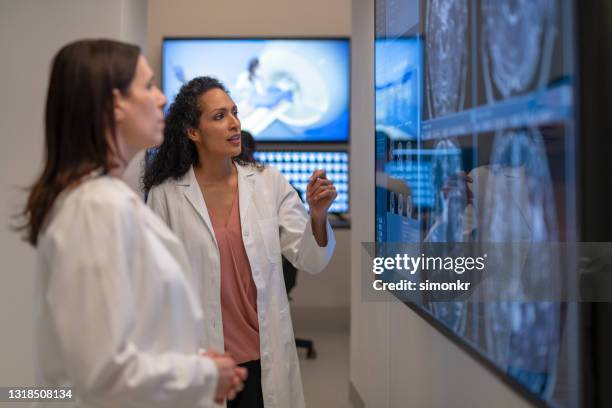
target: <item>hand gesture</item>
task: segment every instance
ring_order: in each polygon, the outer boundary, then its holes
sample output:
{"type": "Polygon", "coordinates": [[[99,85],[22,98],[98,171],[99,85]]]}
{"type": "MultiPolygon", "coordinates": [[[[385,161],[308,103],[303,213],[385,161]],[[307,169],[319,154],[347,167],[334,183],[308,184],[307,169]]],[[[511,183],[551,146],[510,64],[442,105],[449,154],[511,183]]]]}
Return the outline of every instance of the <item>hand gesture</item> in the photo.
{"type": "Polygon", "coordinates": [[[451,196],[458,196],[462,199],[464,199],[466,205],[471,204],[474,196],[469,186],[473,182],[472,178],[468,176],[465,172],[460,171],[447,178],[447,179],[442,187],[442,192],[444,199],[448,199],[451,196]]]}
{"type": "Polygon", "coordinates": [[[337,195],[336,189],[331,180],[326,179],[325,170],[320,169],[314,171],[309,180],[306,191],[306,198],[310,208],[311,216],[315,219],[324,219],[330,206],[337,195]]]}

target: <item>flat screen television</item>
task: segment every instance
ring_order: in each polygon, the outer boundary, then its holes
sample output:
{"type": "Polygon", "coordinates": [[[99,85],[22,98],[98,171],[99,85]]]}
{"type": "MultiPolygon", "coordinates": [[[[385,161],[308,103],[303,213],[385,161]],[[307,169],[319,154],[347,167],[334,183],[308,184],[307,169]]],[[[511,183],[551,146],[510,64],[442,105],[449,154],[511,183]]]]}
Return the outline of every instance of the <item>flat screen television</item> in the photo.
{"type": "Polygon", "coordinates": [[[349,163],[347,151],[257,151],[254,156],[258,161],[277,168],[299,192],[304,203],[308,207],[306,200],[306,189],[309,178],[315,169],[325,169],[327,178],[333,182],[337,191],[337,195],[328,212],[341,214],[349,212],[349,163]]]}
{"type": "MultiPolygon", "coordinates": [[[[611,8],[609,2],[484,0],[376,0],[375,37],[375,242],[379,248],[391,243],[410,244],[422,248],[438,243],[450,248],[468,244],[529,242],[534,245],[565,244],[592,241],[611,241],[610,200],[602,190],[602,179],[610,170],[610,37],[611,8]]],[[[488,279],[482,293],[494,295],[520,293],[534,280],[546,282],[541,300],[469,302],[465,301],[436,301],[434,297],[403,301],[535,406],[612,406],[609,303],[569,302],[563,293],[581,291],[579,280],[587,275],[570,253],[564,253],[522,279],[509,265],[499,269],[505,281],[488,279]],[[553,279],[547,272],[568,258],[564,279],[553,279]]],[[[541,252],[528,260],[534,263],[548,254],[541,252]]]]}
{"type": "Polygon", "coordinates": [[[314,142],[349,142],[349,62],[350,58],[349,40],[345,38],[285,38],[164,38],[162,52],[162,87],[170,105],[182,85],[196,76],[214,76],[226,86],[237,105],[243,130],[249,131],[258,142],[287,142],[291,143],[314,142]]]}

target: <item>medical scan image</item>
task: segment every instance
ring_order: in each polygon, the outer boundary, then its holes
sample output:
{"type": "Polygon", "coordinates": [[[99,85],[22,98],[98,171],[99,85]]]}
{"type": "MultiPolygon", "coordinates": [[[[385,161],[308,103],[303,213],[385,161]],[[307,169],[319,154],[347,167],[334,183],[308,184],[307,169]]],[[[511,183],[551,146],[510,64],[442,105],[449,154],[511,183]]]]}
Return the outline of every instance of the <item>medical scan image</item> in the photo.
{"type": "Polygon", "coordinates": [[[553,44],[558,33],[556,22],[558,3],[554,0],[482,0],[481,7],[483,21],[481,42],[482,56],[482,64],[488,102],[495,99],[493,88],[497,89],[503,98],[525,92],[537,80],[536,87],[540,88],[548,84],[553,44]]]}
{"type": "MultiPolygon", "coordinates": [[[[519,300],[528,298],[531,293],[542,299],[555,300],[560,299],[559,258],[553,251],[541,250],[537,243],[557,242],[558,234],[551,180],[543,141],[539,132],[535,130],[516,131],[496,133],[490,165],[473,170],[470,176],[479,192],[475,194],[473,219],[477,220],[477,235],[485,242],[505,244],[497,247],[498,254],[489,252],[504,268],[493,268],[484,282],[485,296],[489,299],[497,298],[519,300]],[[528,243],[534,244],[530,252],[528,243]]],[[[549,398],[554,384],[553,372],[556,365],[560,328],[560,303],[551,301],[532,302],[520,301],[483,302],[487,351],[496,363],[513,374],[534,392],[549,398]]]]}
{"type": "MultiPolygon", "coordinates": [[[[576,237],[576,148],[579,144],[574,131],[574,108],[575,80],[572,1],[566,0],[397,0],[376,0],[375,56],[376,100],[375,131],[376,176],[375,243],[418,243],[423,251],[436,247],[437,255],[451,255],[460,247],[487,252],[489,265],[484,274],[471,277],[478,288],[469,297],[456,300],[434,290],[415,298],[396,296],[435,320],[437,328],[467,347],[512,384],[550,406],[572,406],[578,398],[576,379],[569,374],[569,365],[577,366],[579,356],[571,350],[576,334],[567,328],[576,324],[576,318],[560,300],[568,287],[567,276],[554,245],[576,237]],[[398,9],[404,13],[406,32],[397,33],[398,9]],[[405,194],[410,194],[410,211],[406,211],[405,194]],[[421,44],[411,53],[405,44],[421,44]]],[[[434,271],[427,278],[441,282],[453,280],[453,271],[434,271]]]]}
{"type": "Polygon", "coordinates": [[[441,116],[454,112],[463,108],[465,93],[467,66],[467,56],[468,0],[433,0],[427,3],[425,27],[426,54],[427,86],[427,99],[432,117],[441,116]]]}

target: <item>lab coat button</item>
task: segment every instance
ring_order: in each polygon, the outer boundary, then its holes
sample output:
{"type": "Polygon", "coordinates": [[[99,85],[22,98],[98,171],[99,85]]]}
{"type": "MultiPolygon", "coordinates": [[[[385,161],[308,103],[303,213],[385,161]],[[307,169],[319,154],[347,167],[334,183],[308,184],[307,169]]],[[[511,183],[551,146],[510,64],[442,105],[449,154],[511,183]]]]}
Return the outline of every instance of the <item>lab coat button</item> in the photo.
{"type": "Polygon", "coordinates": [[[245,237],[248,237],[249,236],[249,232],[248,230],[244,230],[243,233],[245,237]]]}

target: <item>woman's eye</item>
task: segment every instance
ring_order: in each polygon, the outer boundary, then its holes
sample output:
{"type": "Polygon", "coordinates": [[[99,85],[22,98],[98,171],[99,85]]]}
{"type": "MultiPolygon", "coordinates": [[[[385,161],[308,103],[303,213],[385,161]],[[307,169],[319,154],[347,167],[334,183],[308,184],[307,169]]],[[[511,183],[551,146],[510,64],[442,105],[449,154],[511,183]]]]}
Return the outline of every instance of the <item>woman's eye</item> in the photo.
{"type": "Polygon", "coordinates": [[[217,120],[219,120],[223,119],[223,114],[218,114],[213,117],[217,120]]]}
{"type": "Polygon", "coordinates": [[[151,89],[153,88],[153,83],[147,83],[146,85],[146,89],[150,90],[151,89]]]}

